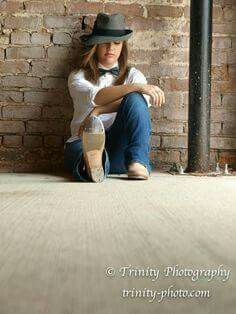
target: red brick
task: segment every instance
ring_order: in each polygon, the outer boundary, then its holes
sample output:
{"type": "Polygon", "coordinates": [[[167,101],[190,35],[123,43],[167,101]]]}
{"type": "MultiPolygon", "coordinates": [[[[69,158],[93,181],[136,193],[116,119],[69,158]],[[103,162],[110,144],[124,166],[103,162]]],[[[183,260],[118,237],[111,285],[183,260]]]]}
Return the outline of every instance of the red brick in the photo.
{"type": "Polygon", "coordinates": [[[46,120],[35,121],[31,120],[33,121],[27,121],[27,124],[26,129],[28,133],[40,133],[49,134],[53,133],[57,134],[64,135],[64,131],[65,127],[63,122],[61,121],[50,120],[46,121],[46,120]]]}
{"type": "Polygon", "coordinates": [[[212,65],[216,65],[227,64],[227,52],[225,51],[223,51],[219,49],[212,49],[212,65]]]}
{"type": "Polygon", "coordinates": [[[235,0],[214,0],[214,5],[221,5],[223,7],[227,5],[231,5],[234,4],[235,0]]]}
{"type": "Polygon", "coordinates": [[[181,35],[172,35],[173,41],[173,45],[177,47],[185,48],[189,48],[189,44],[190,40],[189,36],[181,35]]]}
{"type": "Polygon", "coordinates": [[[9,35],[3,36],[1,33],[0,40],[0,45],[9,45],[10,39],[9,40],[9,35]]]}
{"type": "Polygon", "coordinates": [[[6,49],[6,53],[7,59],[26,59],[28,58],[33,59],[44,58],[45,54],[44,48],[42,47],[11,47],[6,49]]]}
{"type": "Polygon", "coordinates": [[[226,48],[231,48],[232,43],[231,42],[231,38],[227,37],[221,37],[213,36],[212,39],[212,46],[213,50],[215,48],[219,49],[226,48]]]}
{"type": "Polygon", "coordinates": [[[160,81],[162,88],[162,90],[167,91],[187,91],[189,88],[189,79],[183,79],[165,78],[161,78],[160,81]]]}
{"type": "Polygon", "coordinates": [[[33,30],[37,30],[41,28],[42,26],[42,21],[40,17],[36,16],[33,17],[33,16],[24,17],[20,16],[7,16],[5,20],[5,28],[14,29],[22,29],[27,30],[27,29],[32,31],[33,30]]]}
{"type": "Polygon", "coordinates": [[[68,4],[68,13],[71,14],[97,14],[100,10],[102,13],[103,9],[103,3],[96,2],[88,3],[84,2],[80,2],[70,1],[68,4]]]}
{"type": "Polygon", "coordinates": [[[235,33],[236,25],[236,23],[230,22],[226,23],[213,23],[212,27],[213,29],[213,33],[226,34],[226,35],[233,34],[235,33]]]}
{"type": "Polygon", "coordinates": [[[222,21],[223,17],[223,11],[221,6],[213,6],[213,10],[212,14],[213,24],[217,21],[222,21]]]}
{"type": "Polygon", "coordinates": [[[63,146],[63,137],[61,136],[51,135],[47,135],[49,136],[44,136],[44,145],[47,147],[59,147],[63,146]]]}
{"type": "Polygon", "coordinates": [[[229,49],[227,50],[228,56],[228,58],[227,63],[230,64],[234,64],[235,66],[236,60],[236,51],[234,50],[229,49]]]}
{"type": "Polygon", "coordinates": [[[46,78],[42,78],[42,88],[49,89],[60,89],[65,90],[67,87],[67,80],[64,78],[44,77],[46,78]]]}
{"type": "Polygon", "coordinates": [[[8,101],[19,102],[23,101],[23,92],[15,91],[7,91],[9,90],[3,91],[4,90],[0,91],[0,101],[8,101]]]}
{"type": "Polygon", "coordinates": [[[154,147],[155,148],[160,146],[161,141],[161,137],[158,135],[153,134],[151,135],[150,144],[152,148],[154,147]]]}
{"type": "Polygon", "coordinates": [[[48,14],[49,12],[52,14],[56,13],[57,14],[64,14],[65,12],[65,8],[63,2],[55,1],[24,1],[26,12],[33,13],[33,14],[37,13],[48,14]]]}
{"type": "Polygon", "coordinates": [[[162,147],[167,148],[187,148],[187,136],[183,135],[180,135],[176,136],[163,136],[163,142],[162,147]]]}
{"type": "Polygon", "coordinates": [[[211,137],[210,140],[210,147],[214,149],[236,149],[236,140],[235,138],[225,137],[211,137]]]}
{"type": "Polygon", "coordinates": [[[213,121],[223,121],[232,122],[236,121],[236,108],[228,108],[221,107],[217,108],[213,108],[211,112],[211,117],[213,121]]]}
{"type": "Polygon", "coordinates": [[[14,135],[9,135],[11,136],[5,135],[3,138],[3,145],[7,147],[17,147],[22,146],[22,136],[14,135]]]}
{"type": "Polygon", "coordinates": [[[40,44],[45,45],[50,44],[50,39],[51,35],[47,33],[38,33],[34,32],[33,34],[32,32],[31,39],[31,43],[34,44],[40,44]]]}
{"type": "Polygon", "coordinates": [[[0,123],[0,132],[3,133],[20,133],[25,131],[24,123],[21,121],[11,121],[1,120],[0,123]]]}
{"type": "Polygon", "coordinates": [[[70,59],[74,57],[78,52],[75,49],[67,47],[57,46],[52,46],[47,49],[48,58],[59,59],[70,59]]]}
{"type": "Polygon", "coordinates": [[[0,173],[9,173],[14,172],[13,167],[14,169],[14,162],[12,161],[6,161],[0,160],[0,173]]]}
{"type": "Polygon", "coordinates": [[[30,33],[27,32],[15,31],[11,33],[11,43],[14,44],[30,44],[30,33]]]}
{"type": "Polygon", "coordinates": [[[141,30],[141,31],[148,30],[158,30],[167,31],[171,26],[169,22],[169,21],[164,20],[160,20],[153,18],[135,17],[136,18],[127,17],[126,20],[127,27],[136,31],[141,30]]]}
{"type": "Polygon", "coordinates": [[[181,122],[175,121],[171,121],[163,120],[161,121],[157,121],[155,125],[153,125],[153,132],[158,133],[183,133],[183,123],[181,122]]]}
{"type": "Polygon", "coordinates": [[[23,106],[17,105],[7,105],[9,106],[4,106],[2,109],[3,117],[6,118],[11,118],[26,119],[39,118],[41,115],[41,108],[35,105],[21,105],[23,106]]]}
{"type": "Polygon", "coordinates": [[[157,63],[161,61],[165,52],[165,50],[163,49],[152,50],[134,49],[130,49],[129,52],[129,59],[132,60],[133,63],[142,63],[143,61],[144,60],[150,64],[157,63]]]}
{"type": "Polygon", "coordinates": [[[180,152],[176,150],[170,150],[166,149],[164,150],[159,148],[157,151],[157,158],[160,162],[167,163],[179,162],[180,160],[180,152]]]}
{"type": "Polygon", "coordinates": [[[58,62],[58,60],[49,59],[51,60],[43,61],[33,60],[32,63],[32,73],[33,75],[42,77],[49,76],[66,77],[68,76],[70,71],[69,70],[67,65],[62,62],[58,62]]]}
{"type": "Polygon", "coordinates": [[[42,114],[43,118],[64,118],[64,119],[68,118],[72,118],[73,114],[73,108],[68,106],[44,106],[43,109],[42,114]]]}
{"type": "Polygon", "coordinates": [[[187,105],[183,103],[183,96],[181,92],[167,92],[169,93],[165,93],[165,97],[166,101],[164,105],[163,106],[163,117],[169,120],[187,120],[188,118],[188,107],[187,105]]]}
{"type": "Polygon", "coordinates": [[[163,77],[168,77],[182,79],[188,77],[189,67],[187,64],[185,65],[172,64],[164,63],[160,63],[156,66],[153,65],[150,69],[150,75],[153,76],[158,75],[156,76],[163,77]]]}
{"type": "Polygon", "coordinates": [[[58,44],[71,44],[72,40],[71,35],[69,33],[57,32],[53,34],[53,43],[58,44]]]}
{"type": "Polygon", "coordinates": [[[182,16],[184,11],[184,8],[182,7],[173,6],[169,5],[146,5],[147,10],[149,18],[150,17],[170,17],[177,18],[182,16]]]}
{"type": "Polygon", "coordinates": [[[220,152],[219,153],[219,161],[220,165],[225,165],[226,163],[230,166],[233,167],[233,165],[235,170],[236,166],[236,152],[234,151],[222,151],[220,152]]]}
{"type": "Polygon", "coordinates": [[[41,173],[45,171],[52,171],[52,167],[51,162],[50,160],[45,161],[40,159],[41,160],[37,160],[36,157],[34,161],[30,163],[30,162],[25,163],[19,162],[21,163],[15,162],[14,165],[14,172],[21,173],[29,172],[33,173],[37,173],[39,172],[41,173]]]}
{"type": "MultiPolygon", "coordinates": [[[[225,21],[235,21],[236,19],[236,7],[235,5],[233,6],[229,5],[224,7],[223,8],[223,16],[225,21]]],[[[234,0],[234,5],[235,3],[236,4],[235,2],[234,0]]]]}
{"type": "Polygon", "coordinates": [[[24,98],[25,102],[46,103],[51,103],[58,104],[63,103],[65,99],[65,95],[64,94],[57,91],[28,91],[24,92],[24,98]]]}
{"type": "Polygon", "coordinates": [[[189,61],[189,50],[187,49],[175,48],[171,48],[167,50],[165,51],[167,52],[163,53],[163,57],[162,60],[166,62],[173,63],[186,63],[186,66],[182,65],[183,67],[190,66],[188,65],[189,61]]]}
{"type": "Polygon", "coordinates": [[[17,60],[17,61],[6,60],[4,61],[0,61],[0,73],[5,74],[12,74],[25,73],[29,72],[29,63],[26,61],[21,61],[17,60]]]}
{"type": "Polygon", "coordinates": [[[135,36],[131,39],[129,44],[131,49],[140,49],[140,43],[144,43],[145,41],[145,45],[143,44],[142,48],[144,48],[149,51],[155,53],[154,50],[164,49],[166,48],[170,48],[172,44],[172,39],[170,35],[164,33],[164,35],[161,34],[154,30],[148,30],[140,31],[140,30],[135,33],[135,36]]]}
{"type": "Polygon", "coordinates": [[[55,28],[67,28],[72,29],[76,28],[77,29],[81,27],[82,22],[81,18],[80,18],[76,16],[50,16],[50,15],[44,17],[44,25],[45,27],[54,29],[55,28]]]}
{"type": "Polygon", "coordinates": [[[10,75],[12,76],[6,76],[2,78],[2,86],[11,87],[31,87],[40,88],[41,86],[41,82],[40,78],[30,76],[26,76],[20,75],[16,76],[10,75]]]}
{"type": "MultiPolygon", "coordinates": [[[[234,120],[233,121],[229,121],[223,122],[223,125],[222,134],[226,135],[230,135],[235,136],[236,132],[236,126],[235,121],[236,121],[234,117],[234,120]]],[[[235,117],[235,115],[233,116],[235,117]]]]}
{"type": "Polygon", "coordinates": [[[0,12],[4,14],[5,13],[19,13],[19,11],[23,10],[23,3],[16,1],[1,1],[0,6],[0,12]]]}
{"type": "Polygon", "coordinates": [[[222,106],[227,107],[235,107],[236,99],[236,93],[231,93],[229,90],[229,93],[227,93],[223,94],[222,102],[222,106]]]}
{"type": "Polygon", "coordinates": [[[221,94],[218,92],[215,93],[211,92],[211,107],[216,107],[221,106],[221,94]]]}
{"type": "Polygon", "coordinates": [[[231,65],[229,67],[229,77],[232,78],[236,78],[236,64],[235,66],[231,65]]]}
{"type": "Polygon", "coordinates": [[[4,60],[4,49],[0,48],[0,60],[4,60]]]}
{"type": "Polygon", "coordinates": [[[235,79],[231,79],[227,81],[212,81],[212,86],[211,88],[213,92],[215,91],[219,91],[223,93],[230,92],[236,92],[236,81],[235,79]]]}
{"type": "Polygon", "coordinates": [[[34,135],[25,135],[23,138],[23,143],[25,147],[29,147],[31,148],[38,147],[42,147],[43,144],[42,140],[42,136],[34,135]]]}
{"type": "Polygon", "coordinates": [[[229,80],[229,75],[228,68],[226,64],[219,66],[212,66],[211,71],[212,80],[229,80]]]}
{"type": "Polygon", "coordinates": [[[21,148],[20,147],[14,148],[7,147],[1,146],[0,149],[1,163],[6,161],[7,162],[14,162],[18,160],[22,160],[23,158],[23,152],[21,148]]]}
{"type": "Polygon", "coordinates": [[[210,127],[210,135],[219,135],[222,133],[221,130],[222,132],[221,127],[221,123],[219,122],[211,122],[210,127]]]}
{"type": "Polygon", "coordinates": [[[115,12],[119,12],[123,14],[125,16],[131,17],[138,16],[143,16],[144,11],[143,7],[139,4],[132,3],[128,4],[110,3],[105,3],[105,13],[112,14],[115,12]]]}

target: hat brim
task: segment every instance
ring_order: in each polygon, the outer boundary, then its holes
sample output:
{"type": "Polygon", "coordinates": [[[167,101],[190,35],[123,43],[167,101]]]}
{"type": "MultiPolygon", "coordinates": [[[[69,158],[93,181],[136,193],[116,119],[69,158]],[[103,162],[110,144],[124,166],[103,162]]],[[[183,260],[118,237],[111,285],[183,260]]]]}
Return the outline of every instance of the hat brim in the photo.
{"type": "Polygon", "coordinates": [[[125,30],[127,34],[122,36],[109,36],[91,35],[93,34],[87,35],[82,35],[79,37],[82,43],[86,45],[92,45],[96,44],[109,42],[116,41],[122,41],[127,40],[132,36],[133,32],[132,30],[125,30]]]}

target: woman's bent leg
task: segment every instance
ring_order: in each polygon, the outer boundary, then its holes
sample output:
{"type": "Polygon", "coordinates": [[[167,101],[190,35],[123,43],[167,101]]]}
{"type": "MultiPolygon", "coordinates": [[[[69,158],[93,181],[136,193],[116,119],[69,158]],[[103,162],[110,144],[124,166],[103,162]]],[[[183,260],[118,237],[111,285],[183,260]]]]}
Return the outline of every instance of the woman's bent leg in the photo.
{"type": "MultiPolygon", "coordinates": [[[[88,173],[85,167],[85,163],[83,153],[82,143],[82,139],[78,139],[70,143],[66,143],[66,144],[64,152],[64,165],[65,167],[72,175],[77,181],[81,181],[85,182],[88,181],[92,181],[88,174],[88,173]]],[[[104,149],[102,158],[105,178],[106,177],[107,177],[110,168],[109,157],[107,152],[106,149],[104,149]]]]}
{"type": "Polygon", "coordinates": [[[131,162],[138,162],[144,165],[150,173],[152,169],[150,162],[150,147],[151,125],[151,120],[149,111],[146,100],[141,93],[135,92],[131,92],[123,97],[123,99],[118,109],[116,118],[110,129],[107,132],[107,136],[106,147],[109,155],[110,163],[110,173],[123,173],[127,172],[128,166],[131,162]]]}

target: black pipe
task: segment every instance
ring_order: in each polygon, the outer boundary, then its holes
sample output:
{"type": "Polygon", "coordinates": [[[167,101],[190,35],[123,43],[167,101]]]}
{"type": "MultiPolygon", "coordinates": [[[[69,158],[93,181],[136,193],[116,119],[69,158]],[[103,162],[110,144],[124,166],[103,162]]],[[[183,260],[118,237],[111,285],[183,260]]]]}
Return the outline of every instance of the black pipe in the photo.
{"type": "Polygon", "coordinates": [[[191,0],[190,11],[190,40],[189,63],[189,101],[188,124],[188,165],[185,172],[209,172],[210,148],[210,120],[211,98],[211,63],[212,41],[212,0],[191,0]]]}

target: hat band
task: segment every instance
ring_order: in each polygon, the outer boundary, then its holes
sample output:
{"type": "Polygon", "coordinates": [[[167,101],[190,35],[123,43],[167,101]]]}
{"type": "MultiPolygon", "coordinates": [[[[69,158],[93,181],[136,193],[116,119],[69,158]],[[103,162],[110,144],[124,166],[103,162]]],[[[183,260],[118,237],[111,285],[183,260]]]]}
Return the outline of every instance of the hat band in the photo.
{"type": "Polygon", "coordinates": [[[110,36],[114,36],[117,37],[121,36],[126,35],[126,30],[109,29],[93,29],[92,35],[110,36]]]}

